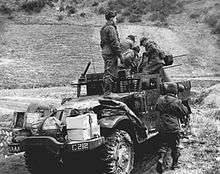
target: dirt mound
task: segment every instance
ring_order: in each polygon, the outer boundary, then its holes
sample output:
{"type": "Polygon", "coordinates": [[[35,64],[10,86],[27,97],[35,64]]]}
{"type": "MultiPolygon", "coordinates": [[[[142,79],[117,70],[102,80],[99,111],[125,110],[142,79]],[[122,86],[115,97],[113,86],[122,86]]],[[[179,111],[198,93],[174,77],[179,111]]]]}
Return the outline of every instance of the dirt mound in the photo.
{"type": "Polygon", "coordinates": [[[208,88],[203,91],[202,92],[198,98],[197,101],[197,103],[201,105],[202,107],[207,108],[220,108],[220,84],[218,84],[213,86],[209,88],[208,88]]]}

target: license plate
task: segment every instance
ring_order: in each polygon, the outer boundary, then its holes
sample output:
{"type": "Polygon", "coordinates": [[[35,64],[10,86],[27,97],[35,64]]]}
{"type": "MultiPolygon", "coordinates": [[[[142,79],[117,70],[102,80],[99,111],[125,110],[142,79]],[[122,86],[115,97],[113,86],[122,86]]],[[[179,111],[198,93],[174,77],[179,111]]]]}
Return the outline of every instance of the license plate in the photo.
{"type": "Polygon", "coordinates": [[[18,145],[10,145],[9,148],[9,152],[12,153],[16,153],[21,152],[20,146],[18,145]]]}
{"type": "Polygon", "coordinates": [[[73,144],[72,147],[72,151],[83,151],[89,149],[89,144],[87,143],[80,143],[76,144],[73,144]]]}

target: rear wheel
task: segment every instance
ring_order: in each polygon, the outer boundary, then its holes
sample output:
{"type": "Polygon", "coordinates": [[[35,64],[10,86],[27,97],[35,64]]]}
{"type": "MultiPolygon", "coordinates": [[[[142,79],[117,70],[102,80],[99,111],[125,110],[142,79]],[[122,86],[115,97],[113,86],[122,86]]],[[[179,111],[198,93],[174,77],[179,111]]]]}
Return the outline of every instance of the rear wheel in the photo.
{"type": "Polygon", "coordinates": [[[130,136],[126,131],[120,130],[115,130],[110,136],[106,138],[106,142],[103,146],[102,151],[102,157],[103,169],[102,173],[105,174],[130,174],[133,168],[134,162],[134,150],[132,141],[130,136]]]}
{"type": "Polygon", "coordinates": [[[59,173],[59,171],[62,167],[61,161],[53,154],[43,149],[33,149],[25,151],[25,159],[26,165],[31,174],[42,174],[55,173],[59,173]]]}

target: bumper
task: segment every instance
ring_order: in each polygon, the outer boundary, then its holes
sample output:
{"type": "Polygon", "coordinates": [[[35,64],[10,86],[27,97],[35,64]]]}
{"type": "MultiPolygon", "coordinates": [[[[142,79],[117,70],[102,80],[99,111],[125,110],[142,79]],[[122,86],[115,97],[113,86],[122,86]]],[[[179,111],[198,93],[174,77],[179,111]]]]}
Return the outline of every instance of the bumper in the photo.
{"type": "Polygon", "coordinates": [[[60,154],[62,152],[83,152],[85,151],[94,149],[102,145],[105,141],[104,137],[100,137],[84,141],[73,141],[68,143],[64,143],[58,142],[55,138],[48,136],[35,136],[37,137],[31,136],[33,137],[28,137],[24,139],[21,143],[13,143],[9,145],[9,152],[14,153],[16,153],[28,150],[28,149],[39,148],[45,148],[52,152],[56,154],[60,154]]]}

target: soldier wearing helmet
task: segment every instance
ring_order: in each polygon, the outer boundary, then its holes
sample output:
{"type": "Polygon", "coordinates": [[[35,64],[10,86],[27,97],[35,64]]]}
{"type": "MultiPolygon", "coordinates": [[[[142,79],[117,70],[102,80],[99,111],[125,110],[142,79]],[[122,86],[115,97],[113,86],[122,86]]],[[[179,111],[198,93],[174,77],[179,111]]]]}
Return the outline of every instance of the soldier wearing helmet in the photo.
{"type": "Polygon", "coordinates": [[[178,159],[180,155],[179,145],[180,141],[180,131],[181,133],[180,119],[184,119],[189,113],[188,109],[184,106],[182,102],[177,96],[178,92],[180,92],[184,90],[183,86],[179,84],[171,82],[166,82],[163,86],[163,94],[165,95],[161,95],[158,99],[156,105],[155,110],[158,111],[159,115],[156,126],[159,133],[160,141],[161,139],[162,146],[159,151],[159,157],[160,157],[157,164],[157,168],[158,173],[162,173],[163,171],[162,165],[164,160],[165,155],[169,147],[171,150],[171,156],[173,160],[171,169],[174,169],[178,167],[178,159]]]}
{"type": "Polygon", "coordinates": [[[117,78],[118,68],[118,59],[121,59],[121,50],[119,37],[116,25],[116,16],[117,16],[116,12],[111,11],[107,11],[105,15],[105,17],[107,21],[105,25],[101,28],[100,32],[101,40],[100,44],[102,51],[102,55],[104,62],[104,74],[103,78],[104,86],[104,95],[108,95],[112,92],[113,84],[116,78],[117,78]]]}
{"type": "Polygon", "coordinates": [[[139,59],[139,57],[138,53],[140,52],[140,48],[139,46],[135,46],[135,47],[132,48],[134,49],[129,49],[122,55],[121,64],[121,68],[127,69],[131,69],[133,72],[137,72],[137,67],[139,59]]]}
{"type": "Polygon", "coordinates": [[[172,55],[166,55],[158,46],[155,42],[149,40],[148,38],[144,37],[140,39],[140,46],[141,46],[145,47],[145,51],[143,54],[142,59],[139,66],[139,71],[142,72],[149,74],[158,74],[160,73],[163,78],[164,81],[171,81],[165,72],[164,73],[163,66],[165,66],[172,65],[173,61],[173,59],[172,55]]]}
{"type": "Polygon", "coordinates": [[[126,39],[125,40],[121,42],[121,46],[122,54],[126,52],[128,51],[126,50],[133,49],[134,48],[135,42],[136,42],[135,37],[134,35],[128,35],[126,39]]]}

